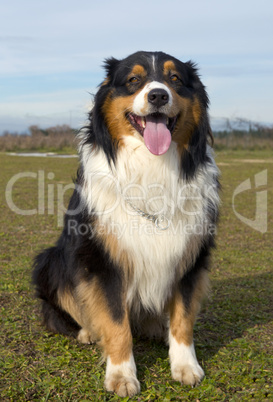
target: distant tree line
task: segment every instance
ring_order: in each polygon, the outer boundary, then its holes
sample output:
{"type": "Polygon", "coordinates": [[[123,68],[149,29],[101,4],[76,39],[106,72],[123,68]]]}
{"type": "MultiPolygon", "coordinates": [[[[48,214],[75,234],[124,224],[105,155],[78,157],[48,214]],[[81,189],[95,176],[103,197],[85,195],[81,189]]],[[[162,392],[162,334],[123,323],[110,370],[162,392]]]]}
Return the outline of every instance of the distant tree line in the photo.
{"type": "Polygon", "coordinates": [[[78,131],[73,129],[68,125],[59,125],[43,129],[36,125],[33,125],[29,127],[29,131],[32,138],[43,136],[48,137],[55,137],[53,138],[68,136],[75,136],[77,132],[78,131]]]}
{"type": "Polygon", "coordinates": [[[76,139],[78,131],[67,125],[59,125],[43,129],[35,125],[29,127],[30,134],[22,134],[6,132],[0,137],[0,151],[12,152],[23,151],[37,151],[60,152],[75,152],[77,147],[77,139],[76,139]]]}
{"type": "Polygon", "coordinates": [[[226,121],[226,128],[223,130],[213,130],[214,141],[215,147],[218,148],[246,149],[260,149],[273,148],[273,125],[268,126],[263,124],[240,118],[232,121],[228,119],[226,121]]]}
{"type": "MultiPolygon", "coordinates": [[[[77,135],[78,131],[67,125],[59,125],[43,129],[36,125],[29,127],[29,134],[23,134],[13,133],[6,131],[0,138],[0,151],[9,152],[36,151],[59,152],[75,152],[77,147],[77,135]]],[[[231,121],[227,118],[225,130],[213,130],[214,142],[215,149],[227,148],[236,149],[260,149],[273,148],[273,126],[267,126],[260,123],[256,123],[245,119],[238,119],[231,121]]]]}

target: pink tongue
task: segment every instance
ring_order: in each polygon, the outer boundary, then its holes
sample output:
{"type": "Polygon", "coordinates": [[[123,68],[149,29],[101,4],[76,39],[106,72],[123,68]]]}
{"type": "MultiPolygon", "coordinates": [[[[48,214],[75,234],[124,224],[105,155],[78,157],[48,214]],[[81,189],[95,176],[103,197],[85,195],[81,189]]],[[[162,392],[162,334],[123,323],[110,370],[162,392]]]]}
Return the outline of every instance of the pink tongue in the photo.
{"type": "Polygon", "coordinates": [[[143,133],[144,141],[146,146],[150,152],[156,155],[161,155],[165,153],[169,148],[171,141],[171,134],[166,125],[166,117],[162,116],[155,117],[151,115],[146,116],[146,126],[143,133]]]}

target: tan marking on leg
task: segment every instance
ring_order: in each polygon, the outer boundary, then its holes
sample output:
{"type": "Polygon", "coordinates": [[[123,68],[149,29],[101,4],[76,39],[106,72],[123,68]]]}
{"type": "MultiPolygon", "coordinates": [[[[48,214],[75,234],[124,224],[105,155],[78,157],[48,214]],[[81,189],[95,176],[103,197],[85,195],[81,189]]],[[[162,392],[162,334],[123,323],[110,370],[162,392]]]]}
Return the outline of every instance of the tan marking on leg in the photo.
{"type": "Polygon", "coordinates": [[[132,338],[127,310],[125,307],[125,315],[121,323],[115,322],[111,316],[110,310],[98,280],[94,279],[91,283],[83,282],[77,287],[77,298],[80,303],[83,323],[83,327],[97,339],[99,340],[99,344],[102,348],[105,357],[110,357],[113,364],[119,364],[129,359],[132,352],[132,338]]]}
{"type": "Polygon", "coordinates": [[[125,307],[125,303],[123,303],[125,312],[122,322],[115,322],[112,317],[108,304],[98,279],[93,279],[92,282],[81,282],[77,289],[77,297],[80,304],[84,323],[84,328],[87,328],[88,332],[94,334],[98,341],[102,349],[104,356],[107,360],[105,386],[107,390],[115,392],[122,397],[132,396],[140,391],[140,386],[136,376],[136,369],[132,352],[132,338],[127,309],[125,307]]]}
{"type": "Polygon", "coordinates": [[[82,326],[81,313],[79,306],[76,301],[73,295],[70,291],[66,290],[61,292],[59,289],[58,294],[58,302],[61,308],[68,313],[69,313],[72,318],[81,326],[82,326]]]}
{"type": "Polygon", "coordinates": [[[207,292],[209,283],[207,271],[203,270],[200,274],[191,298],[190,307],[188,311],[187,311],[183,302],[183,298],[178,290],[176,292],[173,299],[170,304],[170,329],[173,336],[179,344],[183,343],[188,346],[192,345],[193,339],[193,329],[196,318],[201,306],[201,302],[203,298],[207,292]]]}
{"type": "Polygon", "coordinates": [[[191,345],[193,338],[193,327],[194,323],[191,316],[187,316],[184,305],[183,304],[182,297],[178,291],[177,291],[170,305],[170,329],[173,336],[179,344],[182,342],[186,345],[191,345]]]}
{"type": "Polygon", "coordinates": [[[181,295],[178,288],[170,305],[170,309],[169,352],[171,367],[172,377],[176,380],[184,384],[194,386],[200,382],[204,376],[204,372],[197,360],[194,348],[193,337],[193,328],[196,317],[200,307],[201,300],[207,290],[208,280],[207,271],[203,270],[197,279],[196,285],[191,298],[189,307],[186,309],[181,295]]]}

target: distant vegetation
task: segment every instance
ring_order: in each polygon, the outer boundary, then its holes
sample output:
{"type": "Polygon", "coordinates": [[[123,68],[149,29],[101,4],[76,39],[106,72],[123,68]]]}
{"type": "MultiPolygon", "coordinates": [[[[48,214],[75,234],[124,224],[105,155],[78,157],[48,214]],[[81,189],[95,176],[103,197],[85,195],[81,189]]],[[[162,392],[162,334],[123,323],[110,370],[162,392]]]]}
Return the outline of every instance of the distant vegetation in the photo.
{"type": "Polygon", "coordinates": [[[268,126],[243,119],[236,119],[233,123],[227,118],[226,125],[226,129],[221,131],[213,131],[214,141],[214,147],[217,149],[229,148],[230,149],[264,149],[273,148],[273,125],[268,126]]]}
{"type": "MultiPolygon", "coordinates": [[[[72,153],[76,152],[77,144],[76,136],[78,132],[67,125],[62,125],[53,127],[42,129],[37,126],[31,126],[29,129],[30,134],[22,134],[6,132],[0,137],[0,151],[8,152],[41,151],[67,153],[72,153]]],[[[267,126],[249,121],[244,119],[237,119],[231,123],[227,118],[225,130],[213,131],[214,141],[214,146],[217,150],[226,148],[233,149],[266,149],[273,148],[273,126],[267,126]]]]}
{"type": "Polygon", "coordinates": [[[40,151],[68,153],[72,153],[76,151],[77,145],[76,134],[77,136],[78,131],[73,129],[67,125],[62,125],[58,126],[52,127],[46,129],[42,129],[37,126],[33,126],[29,127],[30,134],[22,134],[6,132],[0,138],[0,151],[10,152],[25,151],[40,151]]]}

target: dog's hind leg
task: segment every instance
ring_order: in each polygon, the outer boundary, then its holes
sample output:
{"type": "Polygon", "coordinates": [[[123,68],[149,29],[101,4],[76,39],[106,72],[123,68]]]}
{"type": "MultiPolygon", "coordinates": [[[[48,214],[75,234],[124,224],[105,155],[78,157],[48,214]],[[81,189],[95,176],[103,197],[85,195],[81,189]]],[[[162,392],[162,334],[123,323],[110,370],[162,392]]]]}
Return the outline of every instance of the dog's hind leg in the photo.
{"type": "Polygon", "coordinates": [[[74,337],[78,337],[79,332],[81,328],[77,322],[65,311],[61,308],[48,302],[45,300],[42,301],[42,306],[43,322],[47,329],[52,332],[74,337]]]}
{"type": "MultiPolygon", "coordinates": [[[[43,322],[47,329],[53,332],[76,337],[81,329],[79,322],[72,308],[68,308],[67,303],[61,304],[59,295],[64,293],[60,290],[66,288],[66,282],[64,274],[66,268],[64,261],[63,250],[56,247],[52,247],[45,250],[36,257],[34,263],[34,269],[32,275],[32,281],[36,289],[36,296],[42,300],[42,308],[43,322]]],[[[73,302],[69,304],[73,307],[73,302]]],[[[61,301],[65,301],[64,297],[61,301]]]]}

